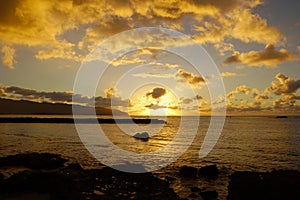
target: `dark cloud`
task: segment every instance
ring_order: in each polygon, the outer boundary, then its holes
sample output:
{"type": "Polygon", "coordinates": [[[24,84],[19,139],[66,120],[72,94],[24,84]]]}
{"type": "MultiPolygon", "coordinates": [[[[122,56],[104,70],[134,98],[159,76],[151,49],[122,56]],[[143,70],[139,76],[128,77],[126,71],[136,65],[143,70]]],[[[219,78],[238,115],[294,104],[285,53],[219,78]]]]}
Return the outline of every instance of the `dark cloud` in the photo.
{"type": "Polygon", "coordinates": [[[146,105],[145,106],[145,107],[151,109],[155,110],[164,108],[168,108],[167,107],[162,105],[156,104],[150,103],[152,104],[146,105]]]}
{"type": "Polygon", "coordinates": [[[196,100],[200,100],[204,98],[203,97],[199,95],[196,95],[195,98],[196,100]]]}
{"type": "Polygon", "coordinates": [[[280,49],[278,52],[275,48],[274,45],[268,44],[263,51],[251,51],[247,53],[244,53],[234,52],[232,56],[228,57],[224,62],[224,64],[229,64],[236,63],[245,64],[249,66],[264,66],[271,67],[281,63],[285,61],[290,61],[294,59],[294,55],[290,52],[285,49],[280,49]]]}
{"type": "Polygon", "coordinates": [[[189,104],[193,102],[193,99],[189,98],[183,98],[181,101],[182,104],[189,104]]]}
{"type": "Polygon", "coordinates": [[[18,87],[16,86],[7,86],[9,87],[4,87],[2,88],[7,95],[8,96],[12,96],[15,98],[26,99],[42,101],[57,102],[65,102],[69,103],[73,102],[72,97],[74,98],[74,103],[92,104],[93,102],[93,98],[88,97],[77,94],[73,94],[72,92],[65,91],[67,92],[52,92],[38,91],[31,89],[18,87]]]}
{"type": "Polygon", "coordinates": [[[1,86],[0,89],[0,97],[3,97],[17,99],[23,99],[27,100],[48,102],[57,103],[66,103],[83,104],[89,106],[95,106],[106,107],[108,108],[121,106],[122,107],[126,107],[130,106],[130,101],[121,99],[120,97],[116,97],[112,96],[114,89],[110,87],[106,92],[107,97],[105,98],[100,96],[96,97],[89,97],[71,92],[65,91],[67,92],[51,92],[39,91],[31,89],[12,86],[5,87],[1,86]]]}
{"type": "Polygon", "coordinates": [[[151,92],[146,93],[147,98],[149,96],[150,96],[155,99],[157,99],[166,94],[166,89],[158,87],[157,88],[153,88],[151,92]]]}
{"type": "Polygon", "coordinates": [[[8,1],[0,1],[0,24],[8,24],[12,25],[20,22],[20,20],[16,15],[16,9],[17,7],[20,2],[20,0],[12,0],[8,1]]]}
{"type": "Polygon", "coordinates": [[[177,72],[176,77],[179,77],[180,78],[179,81],[185,81],[194,86],[198,85],[196,84],[201,84],[205,83],[205,81],[203,77],[198,75],[193,74],[182,69],[179,69],[177,72]]]}
{"type": "Polygon", "coordinates": [[[118,97],[105,98],[100,96],[99,96],[95,98],[95,106],[98,107],[112,108],[113,107],[127,107],[131,106],[130,101],[128,100],[123,100],[122,98],[118,97]]]}
{"type": "Polygon", "coordinates": [[[259,94],[255,96],[255,99],[258,100],[266,100],[270,98],[266,95],[264,94],[263,94],[259,94]]]}

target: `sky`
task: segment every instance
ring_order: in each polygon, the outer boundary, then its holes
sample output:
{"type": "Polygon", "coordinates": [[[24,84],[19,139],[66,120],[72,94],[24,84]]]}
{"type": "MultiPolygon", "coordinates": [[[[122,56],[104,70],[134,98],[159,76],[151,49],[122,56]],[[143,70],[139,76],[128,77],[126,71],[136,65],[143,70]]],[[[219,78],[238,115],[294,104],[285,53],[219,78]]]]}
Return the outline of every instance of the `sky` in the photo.
{"type": "MultiPolygon", "coordinates": [[[[247,1],[237,0],[185,0],[143,0],[100,0],[12,0],[0,2],[0,98],[23,99],[31,101],[103,106],[116,108],[134,115],[180,115],[184,113],[188,115],[210,114],[213,106],[226,105],[228,115],[300,115],[300,15],[298,10],[300,2],[295,0],[251,0],[247,1]],[[201,45],[212,59],[220,73],[226,93],[215,99],[210,98],[210,88],[215,82],[215,77],[200,73],[185,59],[167,51],[168,47],[188,47],[191,43],[180,39],[175,42],[161,36],[137,34],[132,38],[113,37],[130,30],[144,27],[165,28],[179,32],[191,38],[195,44],[201,45]],[[140,49],[122,54],[115,58],[102,56],[97,59],[110,65],[99,82],[94,95],[73,92],[76,76],[82,65],[89,62],[88,57],[97,49],[103,50],[103,44],[112,37],[119,46],[109,46],[108,51],[127,48],[127,45],[143,45],[140,49]]],[[[187,50],[188,54],[196,57],[201,53],[187,50]]],[[[206,66],[208,70],[212,66],[206,66]]]]}

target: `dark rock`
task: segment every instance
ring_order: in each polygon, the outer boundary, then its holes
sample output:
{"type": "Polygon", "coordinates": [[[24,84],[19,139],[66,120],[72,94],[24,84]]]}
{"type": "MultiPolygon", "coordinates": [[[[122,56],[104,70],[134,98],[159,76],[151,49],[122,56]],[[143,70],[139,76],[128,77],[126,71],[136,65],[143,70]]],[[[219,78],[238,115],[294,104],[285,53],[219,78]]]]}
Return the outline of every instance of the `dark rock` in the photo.
{"type": "Polygon", "coordinates": [[[4,176],[1,172],[0,175],[0,181],[4,179],[4,176]]]}
{"type": "MultiPolygon", "coordinates": [[[[21,199],[25,197],[28,199],[32,199],[35,194],[36,199],[43,198],[52,200],[57,199],[130,199],[180,199],[173,189],[170,188],[168,182],[158,179],[151,173],[144,173],[138,174],[121,172],[108,167],[105,167],[101,169],[84,170],[79,164],[72,164],[65,167],[53,168],[51,170],[37,169],[26,170],[13,175],[6,179],[0,179],[0,199],[21,199]]],[[[24,160],[24,155],[20,156],[16,155],[17,156],[10,156],[8,160],[18,164],[18,166],[23,166],[15,159],[20,158],[24,160]]],[[[57,155],[52,155],[49,157],[60,157],[57,155]]],[[[25,157],[36,157],[35,153],[34,156],[30,155],[25,157]]],[[[49,162],[45,159],[41,161],[46,162],[49,162]]],[[[45,162],[39,165],[44,166],[45,162]]],[[[7,164],[9,162],[2,162],[7,164]]]]}
{"type": "Polygon", "coordinates": [[[20,166],[26,167],[32,169],[53,169],[61,167],[65,166],[64,165],[64,164],[67,160],[58,155],[47,153],[32,153],[30,154],[22,154],[12,155],[5,157],[1,157],[0,160],[0,167],[22,167],[20,166]]]}
{"type": "Polygon", "coordinates": [[[208,165],[210,166],[205,166],[200,168],[198,172],[199,176],[202,176],[206,178],[217,178],[219,173],[219,171],[216,165],[208,165]]]}
{"type": "Polygon", "coordinates": [[[9,178],[1,181],[0,186],[0,196],[8,196],[12,195],[21,197],[25,194],[35,193],[42,194],[48,194],[51,199],[68,199],[72,198],[77,199],[81,199],[82,197],[79,189],[76,185],[72,178],[62,175],[56,172],[52,172],[44,173],[40,171],[24,171],[13,175],[9,178]]]}
{"type": "Polygon", "coordinates": [[[201,192],[201,189],[197,187],[190,187],[191,192],[201,192]]]}
{"type": "Polygon", "coordinates": [[[300,195],[300,172],[291,170],[278,170],[280,171],[264,172],[236,172],[231,175],[228,187],[228,200],[241,200],[239,199],[247,200],[254,199],[258,200],[262,199],[267,200],[297,199],[299,199],[300,195]]]}
{"type": "Polygon", "coordinates": [[[190,198],[199,198],[199,195],[193,193],[188,196],[190,198]]]}
{"type": "Polygon", "coordinates": [[[169,182],[173,182],[177,179],[176,178],[168,176],[166,176],[165,179],[169,182]]]}
{"type": "Polygon", "coordinates": [[[204,200],[217,200],[218,198],[218,193],[215,191],[204,191],[206,192],[201,192],[200,194],[203,199],[204,200]]]}
{"type": "Polygon", "coordinates": [[[198,172],[197,168],[189,166],[182,166],[180,169],[179,174],[181,177],[188,178],[196,178],[197,176],[197,170],[198,172]]]}
{"type": "Polygon", "coordinates": [[[133,137],[137,139],[139,139],[143,141],[148,141],[149,139],[149,134],[147,132],[144,132],[140,133],[136,133],[133,137]]]}

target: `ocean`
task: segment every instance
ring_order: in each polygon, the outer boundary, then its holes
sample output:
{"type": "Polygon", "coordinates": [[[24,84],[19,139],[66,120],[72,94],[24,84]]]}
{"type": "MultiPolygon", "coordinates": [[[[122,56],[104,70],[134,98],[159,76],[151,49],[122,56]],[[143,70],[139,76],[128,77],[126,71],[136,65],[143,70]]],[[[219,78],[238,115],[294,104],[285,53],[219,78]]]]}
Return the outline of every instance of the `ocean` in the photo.
{"type": "MultiPolygon", "coordinates": [[[[210,117],[201,117],[196,137],[193,142],[185,152],[182,152],[182,156],[169,165],[161,169],[153,172],[159,177],[163,179],[168,175],[176,179],[172,185],[174,189],[180,196],[185,197],[188,193],[188,188],[193,186],[209,188],[216,190],[219,194],[220,199],[225,198],[227,194],[228,177],[235,171],[270,171],[274,169],[291,169],[300,170],[300,117],[277,118],[273,117],[226,117],[225,123],[220,137],[213,149],[207,156],[201,159],[199,157],[199,151],[210,122],[210,117]],[[206,180],[202,179],[192,180],[181,180],[177,175],[179,168],[184,165],[198,167],[209,165],[216,164],[221,173],[217,180],[206,180]]],[[[102,167],[103,165],[90,154],[81,141],[74,124],[18,123],[0,123],[0,153],[1,157],[20,153],[45,152],[59,154],[73,162],[80,163],[82,167],[89,169],[102,167]]],[[[105,133],[108,138],[117,146],[123,150],[138,153],[155,152],[169,144],[178,132],[181,119],[180,117],[167,117],[165,125],[158,124],[133,126],[124,124],[121,128],[115,124],[103,124],[99,125],[105,133]],[[151,137],[148,141],[141,141],[131,137],[135,133],[142,130],[147,130],[151,137]],[[121,129],[126,130],[124,134],[121,129]]],[[[192,130],[190,125],[198,122],[196,117],[184,117],[189,122],[179,129],[186,133],[192,130]]],[[[157,163],[161,162],[158,155],[150,162],[157,163]]],[[[179,148],[184,144],[185,140],[175,143],[179,148]]],[[[56,116],[46,116],[49,117],[58,117],[56,116]]],[[[166,152],[170,154],[175,152],[166,152]]],[[[90,130],[93,131],[92,125],[90,130]]]]}

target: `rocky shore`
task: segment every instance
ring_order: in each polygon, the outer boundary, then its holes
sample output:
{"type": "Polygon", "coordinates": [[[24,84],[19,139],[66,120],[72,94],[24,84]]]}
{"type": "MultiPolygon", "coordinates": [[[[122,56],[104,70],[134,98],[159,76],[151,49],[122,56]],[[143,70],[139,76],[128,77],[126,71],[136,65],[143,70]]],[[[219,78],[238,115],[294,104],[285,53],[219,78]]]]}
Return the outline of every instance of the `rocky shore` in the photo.
{"type": "MultiPolygon", "coordinates": [[[[18,154],[0,158],[0,199],[35,199],[44,200],[61,199],[176,199],[181,199],[169,185],[176,179],[198,179],[204,178],[210,180],[217,180],[220,172],[216,165],[205,166],[200,168],[186,166],[182,166],[174,178],[166,176],[163,180],[155,176],[151,173],[133,174],[121,172],[104,166],[100,169],[83,169],[78,163],[69,163],[68,160],[59,155],[46,153],[33,153],[29,154],[18,154]]],[[[234,172],[229,179],[227,200],[243,200],[254,199],[258,200],[296,199],[300,198],[300,172],[296,171],[286,171],[281,170],[269,172],[234,172]]],[[[187,199],[215,200],[220,198],[217,191],[204,191],[198,187],[190,187],[190,194],[187,199]]]]}
{"type": "Polygon", "coordinates": [[[179,199],[178,195],[170,188],[167,182],[154,177],[151,173],[137,174],[129,174],[114,170],[108,167],[104,167],[101,169],[85,170],[78,164],[72,164],[66,165],[66,160],[57,155],[45,153],[34,153],[32,154],[21,154],[0,158],[0,166],[1,170],[0,179],[0,199],[175,199],[179,199]],[[8,168],[12,169],[15,168],[24,169],[8,177],[7,178],[3,172],[8,168]]]}

